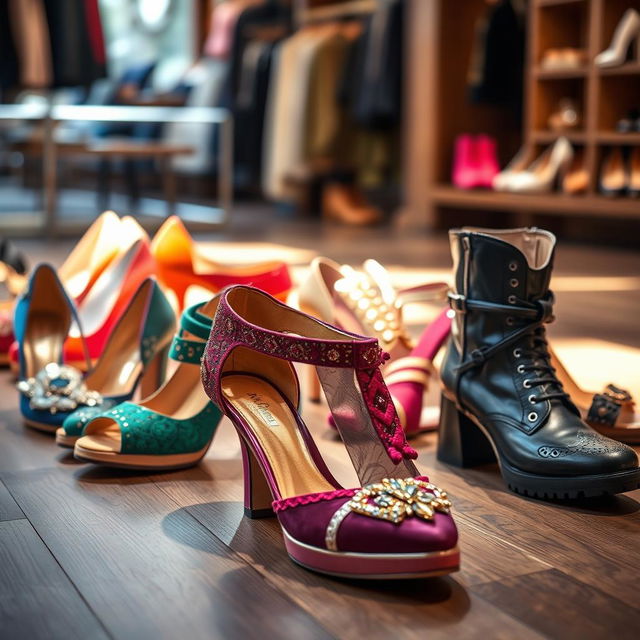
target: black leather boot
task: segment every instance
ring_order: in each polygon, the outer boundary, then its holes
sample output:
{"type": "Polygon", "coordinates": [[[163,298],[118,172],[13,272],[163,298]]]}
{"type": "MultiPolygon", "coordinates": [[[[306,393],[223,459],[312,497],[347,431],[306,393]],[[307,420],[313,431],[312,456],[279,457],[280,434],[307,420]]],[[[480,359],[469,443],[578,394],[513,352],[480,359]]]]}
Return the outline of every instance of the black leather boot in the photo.
{"type": "Polygon", "coordinates": [[[599,434],[581,420],[579,412],[563,389],[549,361],[544,324],[552,320],[553,295],[549,288],[556,237],[548,232],[532,228],[500,231],[476,229],[452,230],[450,235],[455,277],[455,292],[449,295],[455,315],[451,337],[441,372],[443,389],[438,456],[441,461],[460,466],[470,466],[498,460],[503,477],[512,491],[536,498],[576,498],[625,492],[640,487],[638,459],[633,449],[599,434]]]}

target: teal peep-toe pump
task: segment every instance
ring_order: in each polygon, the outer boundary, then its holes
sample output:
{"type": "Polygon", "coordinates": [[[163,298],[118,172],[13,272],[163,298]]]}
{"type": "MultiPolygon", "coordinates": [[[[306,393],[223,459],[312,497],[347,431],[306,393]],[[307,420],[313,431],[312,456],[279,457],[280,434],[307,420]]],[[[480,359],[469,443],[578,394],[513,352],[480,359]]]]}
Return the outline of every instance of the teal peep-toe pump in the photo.
{"type": "Polygon", "coordinates": [[[221,413],[205,394],[200,379],[200,364],[204,348],[210,332],[218,301],[217,296],[210,301],[187,308],[181,317],[181,327],[172,344],[170,355],[178,364],[173,374],[157,392],[138,403],[124,402],[89,420],[75,445],[74,454],[77,459],[107,466],[152,470],[167,470],[187,467],[197,464],[207,452],[221,418],[221,413]]]}

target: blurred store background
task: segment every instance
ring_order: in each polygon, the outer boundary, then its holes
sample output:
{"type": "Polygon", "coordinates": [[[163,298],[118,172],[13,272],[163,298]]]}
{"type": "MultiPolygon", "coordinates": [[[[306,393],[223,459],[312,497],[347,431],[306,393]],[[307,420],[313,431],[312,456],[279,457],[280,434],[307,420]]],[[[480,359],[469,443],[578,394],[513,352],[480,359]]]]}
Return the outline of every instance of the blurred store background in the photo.
{"type": "Polygon", "coordinates": [[[75,235],[106,208],[134,215],[151,231],[170,213],[176,213],[196,230],[241,226],[255,229],[292,221],[312,226],[443,230],[458,224],[506,226],[533,224],[554,230],[563,238],[636,246],[640,224],[640,64],[631,45],[640,37],[640,0],[53,0],[5,0],[0,5],[0,229],[4,235],[75,235]]]}

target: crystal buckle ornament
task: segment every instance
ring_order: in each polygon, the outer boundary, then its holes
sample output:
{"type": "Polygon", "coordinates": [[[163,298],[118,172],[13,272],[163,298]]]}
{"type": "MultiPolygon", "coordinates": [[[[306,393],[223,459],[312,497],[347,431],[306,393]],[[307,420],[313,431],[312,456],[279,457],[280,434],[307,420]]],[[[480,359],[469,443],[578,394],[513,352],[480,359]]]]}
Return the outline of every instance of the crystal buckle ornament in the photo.
{"type": "Polygon", "coordinates": [[[436,512],[449,514],[451,505],[446,493],[435,485],[427,481],[414,478],[396,479],[385,478],[379,483],[372,483],[358,490],[351,500],[345,503],[334,515],[328,525],[325,537],[326,548],[337,552],[337,535],[340,526],[349,513],[355,513],[398,524],[408,517],[418,517],[427,521],[432,520],[436,512]]]}
{"type": "Polygon", "coordinates": [[[36,410],[47,410],[52,414],[75,410],[79,405],[94,406],[102,404],[102,397],[97,391],[88,390],[79,371],[73,367],[52,362],[48,364],[34,377],[19,381],[17,385],[18,390],[30,400],[30,408],[36,410]]]}

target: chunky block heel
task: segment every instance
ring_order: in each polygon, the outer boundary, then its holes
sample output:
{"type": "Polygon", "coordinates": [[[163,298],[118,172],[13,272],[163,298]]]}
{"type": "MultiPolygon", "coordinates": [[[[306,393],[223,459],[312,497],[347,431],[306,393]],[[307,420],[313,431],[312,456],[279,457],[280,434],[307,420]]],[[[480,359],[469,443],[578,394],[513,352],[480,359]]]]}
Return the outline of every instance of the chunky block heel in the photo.
{"type": "Polygon", "coordinates": [[[440,427],[437,454],[438,460],[459,467],[469,467],[494,462],[496,458],[490,443],[479,427],[475,424],[456,407],[455,403],[443,394],[441,400],[440,427]]]}
{"type": "Polygon", "coordinates": [[[272,517],[275,515],[271,505],[273,500],[272,494],[263,472],[254,454],[241,436],[239,436],[241,447],[244,482],[244,512],[247,517],[254,519],[272,517]]]}

